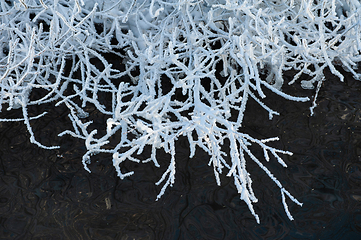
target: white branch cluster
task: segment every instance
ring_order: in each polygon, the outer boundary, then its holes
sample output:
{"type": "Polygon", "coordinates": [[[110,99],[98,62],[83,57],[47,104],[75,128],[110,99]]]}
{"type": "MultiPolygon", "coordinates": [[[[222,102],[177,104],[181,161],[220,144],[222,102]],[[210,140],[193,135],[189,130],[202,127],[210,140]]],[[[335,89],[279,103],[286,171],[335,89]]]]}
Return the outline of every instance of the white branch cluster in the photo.
{"type": "Polygon", "coordinates": [[[128,177],[132,172],[123,173],[120,167],[123,161],[152,162],[159,168],[156,153],[161,148],[172,156],[169,165],[157,185],[163,185],[157,199],[163,195],[167,187],[174,183],[176,166],[175,142],[179,136],[187,136],[191,150],[190,157],[194,156],[197,145],[210,155],[209,165],[213,167],[217,184],[221,184],[219,174],[225,173],[232,178],[242,200],[246,203],[258,222],[259,218],[252,206],[258,201],[253,191],[251,178],[246,166],[246,161],[254,161],[280,189],[283,204],[288,217],[292,220],[286,201],[286,196],[298,205],[303,205],[290,194],[270,171],[265,167],[264,162],[274,158],[283,166],[288,167],[279,154],[293,154],[269,146],[267,142],[279,140],[275,138],[259,140],[241,132],[247,101],[253,99],[268,112],[270,117],[279,114],[261,101],[266,97],[262,89],[266,88],[288,100],[308,102],[309,98],[289,96],[281,90],[284,83],[283,72],[292,69],[298,72],[288,84],[296,82],[304,74],[311,76],[310,80],[300,82],[302,87],[310,89],[324,80],[323,74],[325,67],[342,80],[343,76],[334,66],[339,65],[359,79],[361,75],[355,71],[360,58],[361,45],[360,4],[358,0],[207,0],[114,0],[102,1],[63,0],[51,1],[21,0],[14,2],[0,0],[0,48],[0,108],[7,105],[7,110],[22,108],[24,119],[5,119],[1,121],[24,121],[31,135],[31,142],[48,149],[57,147],[47,147],[36,141],[30,123],[28,115],[27,106],[52,102],[66,105],[70,110],[69,116],[74,128],[58,135],[68,134],[85,140],[87,151],[83,158],[84,168],[90,172],[88,166],[92,155],[103,152],[112,154],[114,166],[120,178],[128,177]],[[102,114],[109,115],[104,136],[96,137],[97,130],[88,131],[91,121],[86,121],[87,114],[83,109],[87,103],[93,104],[102,114]],[[122,73],[110,64],[102,53],[112,53],[123,59],[126,69],[122,73]],[[29,95],[34,88],[44,89],[48,93],[39,99],[30,99],[29,95]],[[258,159],[249,148],[252,144],[260,147],[264,154],[264,160],[258,159]],[[146,160],[140,160],[138,156],[147,145],[151,148],[151,156],[146,160]],[[110,108],[97,97],[101,94],[109,95],[112,102],[110,108]],[[108,146],[111,137],[120,134],[120,140],[113,149],[108,146]],[[132,82],[122,82],[116,85],[114,80],[129,76],[132,82]],[[230,144],[228,154],[222,147],[226,142],[230,144]],[[169,83],[167,92],[162,84],[165,78],[169,83]],[[123,57],[116,49],[127,51],[123,57]],[[65,72],[66,64],[71,64],[70,70],[65,72]]]}

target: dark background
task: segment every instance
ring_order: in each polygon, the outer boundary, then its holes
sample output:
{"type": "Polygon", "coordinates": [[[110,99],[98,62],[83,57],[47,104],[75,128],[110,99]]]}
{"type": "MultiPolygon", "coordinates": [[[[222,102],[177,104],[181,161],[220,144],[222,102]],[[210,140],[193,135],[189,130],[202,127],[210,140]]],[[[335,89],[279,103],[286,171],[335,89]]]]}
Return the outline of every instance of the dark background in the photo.
{"type": "MultiPolygon", "coordinates": [[[[46,110],[49,114],[31,122],[37,140],[45,145],[61,145],[59,150],[44,150],[29,142],[29,134],[23,122],[0,122],[0,239],[97,239],[101,240],[112,239],[126,240],[137,239],[330,239],[361,239],[361,82],[355,80],[346,72],[344,84],[328,73],[318,97],[314,116],[309,117],[311,102],[299,103],[286,100],[266,90],[267,97],[264,102],[281,114],[270,121],[267,112],[250,100],[248,104],[243,131],[256,138],[281,137],[273,146],[294,152],[294,156],[282,156],[289,167],[285,169],[273,159],[267,166],[291,194],[305,204],[301,208],[288,199],[290,210],[295,220],[290,221],[284,211],[279,189],[257,165],[248,160],[247,168],[252,175],[254,189],[259,202],[254,205],[262,224],[257,224],[245,203],[241,201],[231,178],[222,177],[222,186],[216,185],[212,167],[207,166],[210,157],[198,148],[195,158],[190,159],[187,139],[181,138],[177,143],[176,182],[159,201],[154,201],[161,187],[155,185],[168,165],[169,156],[160,153],[158,158],[162,166],[159,170],[151,164],[128,164],[123,168],[136,171],[134,175],[124,180],[117,178],[110,155],[97,155],[92,158],[91,175],[84,170],[80,159],[85,152],[84,141],[67,136],[57,137],[58,133],[71,128],[66,108],[62,106],[54,108],[53,104],[29,107],[30,116],[34,116],[46,110]]],[[[287,93],[297,96],[312,96],[316,90],[302,90],[297,83],[291,86],[285,85],[282,89],[287,93]]],[[[96,127],[103,128],[106,118],[90,107],[90,118],[94,119],[96,127]]],[[[21,111],[15,110],[8,112],[4,109],[0,117],[21,118],[21,111]]],[[[261,149],[254,148],[255,153],[262,157],[261,149]]],[[[292,71],[284,77],[292,78],[292,71]]]]}

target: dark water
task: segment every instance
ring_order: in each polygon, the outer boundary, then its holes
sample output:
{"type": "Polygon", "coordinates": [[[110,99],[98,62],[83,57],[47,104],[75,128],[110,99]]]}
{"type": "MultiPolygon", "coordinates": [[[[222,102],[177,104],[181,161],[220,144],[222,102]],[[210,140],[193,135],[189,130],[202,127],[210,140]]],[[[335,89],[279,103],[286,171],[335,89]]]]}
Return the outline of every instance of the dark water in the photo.
{"type": "MultiPolygon", "coordinates": [[[[160,188],[153,184],[158,181],[167,165],[168,156],[160,157],[161,170],[149,164],[124,166],[135,171],[134,175],[122,181],[117,177],[109,155],[98,155],[92,158],[91,175],[83,169],[81,158],[85,150],[82,141],[67,136],[60,138],[56,135],[66,128],[70,128],[65,109],[60,107],[54,109],[52,105],[31,107],[30,111],[35,115],[47,109],[49,114],[38,120],[31,121],[37,140],[46,145],[61,145],[60,150],[43,150],[28,142],[29,136],[23,123],[0,123],[0,239],[97,239],[101,240],[112,239],[126,240],[137,239],[211,239],[361,239],[361,83],[347,75],[344,84],[330,75],[320,91],[314,116],[310,118],[308,106],[312,103],[298,103],[287,101],[268,92],[265,103],[282,114],[269,121],[266,112],[253,102],[248,104],[244,131],[258,138],[279,136],[281,140],[273,146],[294,152],[294,156],[283,156],[289,167],[285,169],[275,162],[266,165],[288,190],[305,205],[300,207],[288,201],[294,221],[288,219],[283,209],[280,192],[273,182],[254,164],[249,161],[247,167],[252,175],[254,189],[259,200],[255,207],[262,224],[257,224],[244,202],[240,201],[232,180],[222,176],[222,187],[216,185],[212,168],[207,166],[209,157],[199,149],[193,159],[188,158],[189,150],[186,138],[177,141],[177,167],[176,182],[173,188],[168,188],[165,194],[159,201],[154,201],[160,188]]],[[[285,86],[284,91],[294,95],[311,95],[313,91],[306,91],[293,86],[285,86]]],[[[7,113],[1,113],[1,117],[16,118],[22,116],[18,110],[7,113]]],[[[94,111],[90,114],[100,124],[106,119],[94,111]]]]}

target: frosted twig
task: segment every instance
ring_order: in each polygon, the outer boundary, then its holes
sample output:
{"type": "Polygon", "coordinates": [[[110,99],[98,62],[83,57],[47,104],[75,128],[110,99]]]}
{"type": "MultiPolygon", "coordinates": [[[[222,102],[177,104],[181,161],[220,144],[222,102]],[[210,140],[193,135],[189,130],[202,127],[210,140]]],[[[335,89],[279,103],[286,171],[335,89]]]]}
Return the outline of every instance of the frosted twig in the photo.
{"type": "Polygon", "coordinates": [[[342,81],[343,77],[335,65],[340,65],[357,79],[361,76],[356,70],[361,58],[361,30],[360,19],[361,5],[359,1],[293,0],[234,1],[222,0],[193,1],[179,0],[108,0],[60,0],[56,1],[46,0],[35,1],[31,0],[15,2],[0,0],[0,29],[2,33],[0,40],[0,112],[4,106],[7,111],[18,108],[22,108],[23,118],[15,119],[1,119],[0,121],[24,121],[30,134],[30,141],[43,148],[52,149],[36,141],[29,120],[40,118],[44,113],[32,118],[28,116],[28,106],[55,102],[55,107],[64,104],[69,110],[69,118],[74,129],[65,129],[59,136],[67,134],[84,140],[87,151],[83,157],[84,168],[90,172],[91,156],[100,153],[112,154],[115,170],[121,179],[136,174],[132,171],[124,173],[121,168],[124,161],[140,163],[152,162],[159,167],[156,155],[159,148],[171,155],[169,166],[156,185],[162,185],[157,200],[174,184],[176,175],[175,141],[182,135],[189,141],[190,157],[194,156],[197,147],[210,154],[209,165],[213,167],[216,183],[220,185],[221,173],[232,177],[237,190],[256,220],[261,221],[252,206],[258,201],[252,188],[252,180],[247,168],[247,161],[254,161],[280,189],[283,205],[289,220],[293,219],[286,202],[286,196],[298,205],[302,205],[262,163],[275,161],[287,168],[287,161],[281,158],[281,154],[291,155],[292,153],[271,147],[269,143],[279,138],[256,139],[249,135],[242,133],[243,121],[249,99],[253,99],[272,117],[280,113],[263,102],[268,89],[287,100],[303,102],[310,100],[306,97],[289,95],[281,89],[284,84],[296,84],[299,80],[302,88],[311,89],[317,86],[311,109],[311,115],[316,105],[317,96],[324,79],[324,71],[328,69],[342,81]],[[104,127],[106,131],[101,137],[98,130],[89,130],[90,122],[85,108],[90,105],[108,117],[104,127]],[[108,62],[115,56],[120,57],[125,69],[120,70],[108,62]],[[264,159],[257,159],[250,149],[251,145],[258,146],[264,155],[264,159]],[[151,150],[151,156],[145,160],[138,157],[148,146],[151,150]],[[293,79],[289,81],[283,77],[283,73],[291,69],[295,71],[293,79]],[[109,147],[113,135],[121,135],[117,146],[109,147]],[[30,93],[39,88],[43,95],[36,99],[30,93]],[[300,80],[302,75],[308,75],[311,80],[300,80]],[[228,151],[222,146],[229,141],[228,151]],[[122,81],[125,76],[130,79],[122,81]]]}

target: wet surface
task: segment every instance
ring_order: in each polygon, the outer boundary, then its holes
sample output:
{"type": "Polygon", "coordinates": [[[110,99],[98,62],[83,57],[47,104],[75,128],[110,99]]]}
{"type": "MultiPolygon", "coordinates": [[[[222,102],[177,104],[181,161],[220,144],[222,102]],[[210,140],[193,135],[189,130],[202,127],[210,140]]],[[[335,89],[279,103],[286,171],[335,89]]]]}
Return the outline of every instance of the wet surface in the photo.
{"type": "MultiPolygon", "coordinates": [[[[245,203],[240,200],[232,180],[223,175],[221,187],[216,185],[212,168],[207,165],[209,157],[199,148],[195,157],[190,160],[187,140],[182,138],[177,142],[177,165],[176,182],[159,201],[154,201],[161,188],[153,184],[161,177],[170,157],[159,153],[160,169],[155,168],[152,164],[128,165],[136,173],[123,181],[117,177],[109,155],[97,155],[92,158],[91,175],[83,169],[81,158],[85,150],[83,141],[66,136],[60,138],[56,135],[65,129],[70,128],[65,107],[35,106],[29,110],[34,116],[47,109],[50,113],[40,119],[31,121],[37,140],[46,145],[61,145],[59,150],[43,150],[29,142],[29,135],[23,122],[0,123],[0,239],[117,239],[121,240],[140,239],[339,239],[361,239],[361,83],[346,75],[344,84],[329,74],[319,94],[314,116],[309,117],[311,103],[297,103],[285,100],[266,91],[265,103],[281,114],[270,121],[266,112],[253,102],[248,103],[244,131],[255,137],[260,138],[279,136],[281,140],[273,146],[294,152],[294,156],[282,156],[289,168],[285,169],[274,160],[266,165],[288,190],[304,204],[302,208],[288,200],[290,210],[295,220],[291,222],[284,212],[278,187],[256,165],[249,161],[247,167],[252,175],[254,189],[259,201],[254,207],[262,223],[258,225],[245,203]]],[[[284,91],[293,95],[312,96],[313,90],[306,91],[293,86],[284,86],[284,91]]],[[[1,113],[0,117],[21,118],[21,112],[13,111],[9,113],[1,113]]],[[[93,116],[99,117],[99,123],[105,120],[94,111],[93,116]]]]}

